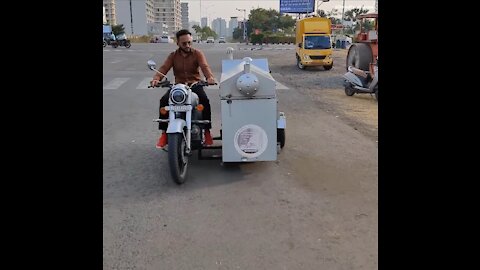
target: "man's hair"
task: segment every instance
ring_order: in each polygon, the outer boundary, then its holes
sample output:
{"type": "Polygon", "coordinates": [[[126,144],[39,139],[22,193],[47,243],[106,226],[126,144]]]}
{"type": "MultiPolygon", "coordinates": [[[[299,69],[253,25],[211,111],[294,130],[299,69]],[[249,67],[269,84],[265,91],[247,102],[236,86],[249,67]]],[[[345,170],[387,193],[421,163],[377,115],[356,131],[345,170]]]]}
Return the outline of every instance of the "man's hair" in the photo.
{"type": "Polygon", "coordinates": [[[188,30],[184,29],[181,30],[176,33],[177,42],[179,38],[179,37],[185,35],[191,35],[191,34],[188,30]]]}

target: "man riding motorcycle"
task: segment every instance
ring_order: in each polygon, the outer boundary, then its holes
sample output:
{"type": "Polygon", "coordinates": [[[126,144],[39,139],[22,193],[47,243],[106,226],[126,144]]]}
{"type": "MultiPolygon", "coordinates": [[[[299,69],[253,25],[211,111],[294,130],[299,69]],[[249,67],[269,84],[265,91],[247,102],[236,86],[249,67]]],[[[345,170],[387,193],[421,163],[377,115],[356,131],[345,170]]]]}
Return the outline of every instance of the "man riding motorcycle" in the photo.
{"type": "MultiPolygon", "coordinates": [[[[188,30],[184,29],[176,33],[178,49],[169,55],[159,70],[163,74],[167,74],[169,70],[173,67],[176,84],[180,83],[185,84],[190,86],[195,83],[201,80],[199,69],[201,69],[206,78],[208,84],[215,84],[215,78],[208,64],[204,54],[199,50],[191,47],[193,38],[188,30]]],[[[194,85],[192,91],[198,95],[200,104],[204,106],[202,113],[203,119],[211,121],[211,109],[209,100],[202,86],[194,85]]],[[[163,148],[167,145],[168,141],[166,132],[168,125],[167,123],[159,122],[159,129],[163,131],[156,145],[157,148],[163,148]]],[[[214,142],[210,133],[211,125],[210,123],[206,125],[205,134],[205,145],[212,145],[214,142]]],[[[160,110],[168,105],[170,90],[160,99],[160,110]]],[[[164,77],[163,75],[156,73],[151,82],[151,86],[157,85],[164,77]]],[[[168,119],[168,114],[164,114],[160,113],[159,119],[168,119]]]]}

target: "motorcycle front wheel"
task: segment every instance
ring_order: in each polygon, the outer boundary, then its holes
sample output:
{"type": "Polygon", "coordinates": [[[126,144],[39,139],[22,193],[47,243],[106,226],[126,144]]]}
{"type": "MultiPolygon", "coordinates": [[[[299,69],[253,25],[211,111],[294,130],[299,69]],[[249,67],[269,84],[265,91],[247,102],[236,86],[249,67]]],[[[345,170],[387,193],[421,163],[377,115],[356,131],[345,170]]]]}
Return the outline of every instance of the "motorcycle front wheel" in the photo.
{"type": "Polygon", "coordinates": [[[172,134],[168,134],[168,156],[169,164],[171,175],[175,183],[179,184],[179,185],[184,183],[186,179],[187,172],[188,166],[188,157],[186,153],[186,142],[182,133],[176,133],[172,134]]]}
{"type": "Polygon", "coordinates": [[[130,42],[126,42],[125,45],[126,48],[130,48],[131,47],[131,43],[130,42]]]}

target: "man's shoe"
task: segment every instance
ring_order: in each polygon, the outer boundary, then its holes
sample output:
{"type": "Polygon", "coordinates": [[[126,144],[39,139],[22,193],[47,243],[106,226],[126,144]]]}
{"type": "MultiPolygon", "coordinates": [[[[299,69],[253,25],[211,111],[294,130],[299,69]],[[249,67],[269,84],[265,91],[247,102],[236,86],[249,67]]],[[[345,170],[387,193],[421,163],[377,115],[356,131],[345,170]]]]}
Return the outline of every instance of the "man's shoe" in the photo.
{"type": "Polygon", "coordinates": [[[205,145],[211,145],[213,144],[213,140],[209,130],[205,130],[205,145]]]}
{"type": "Polygon", "coordinates": [[[168,141],[168,137],[166,132],[163,132],[156,145],[156,148],[162,149],[167,145],[168,141]]]}

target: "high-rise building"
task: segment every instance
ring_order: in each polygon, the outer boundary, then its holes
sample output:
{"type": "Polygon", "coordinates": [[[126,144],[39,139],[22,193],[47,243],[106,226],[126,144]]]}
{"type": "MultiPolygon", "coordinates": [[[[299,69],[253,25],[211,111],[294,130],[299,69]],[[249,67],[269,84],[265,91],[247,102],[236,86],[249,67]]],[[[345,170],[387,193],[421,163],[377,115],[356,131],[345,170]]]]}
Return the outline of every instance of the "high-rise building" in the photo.
{"type": "Polygon", "coordinates": [[[115,0],[103,0],[104,14],[104,20],[106,24],[115,25],[117,24],[116,19],[116,15],[115,0]]]}
{"type": "Polygon", "coordinates": [[[212,30],[217,33],[218,36],[221,37],[225,37],[227,33],[226,21],[225,20],[221,18],[217,18],[212,21],[212,30]]]}
{"type": "Polygon", "coordinates": [[[238,17],[231,17],[229,22],[229,26],[228,30],[227,37],[233,37],[233,33],[235,28],[238,28],[238,17]]]}
{"type": "Polygon", "coordinates": [[[115,0],[117,24],[123,24],[125,31],[126,35],[145,35],[149,34],[149,27],[154,21],[154,0],[115,0]]]}
{"type": "Polygon", "coordinates": [[[155,3],[154,8],[155,19],[155,23],[160,26],[166,24],[168,29],[161,27],[163,32],[168,32],[169,37],[174,37],[177,31],[178,31],[182,28],[181,11],[181,5],[180,0],[154,0],[155,3]]]}
{"type": "Polygon", "coordinates": [[[189,10],[188,3],[181,3],[181,13],[182,29],[189,29],[189,10]]]}
{"type": "Polygon", "coordinates": [[[207,17],[202,17],[201,20],[201,26],[202,28],[208,26],[207,19],[207,17]]]}

